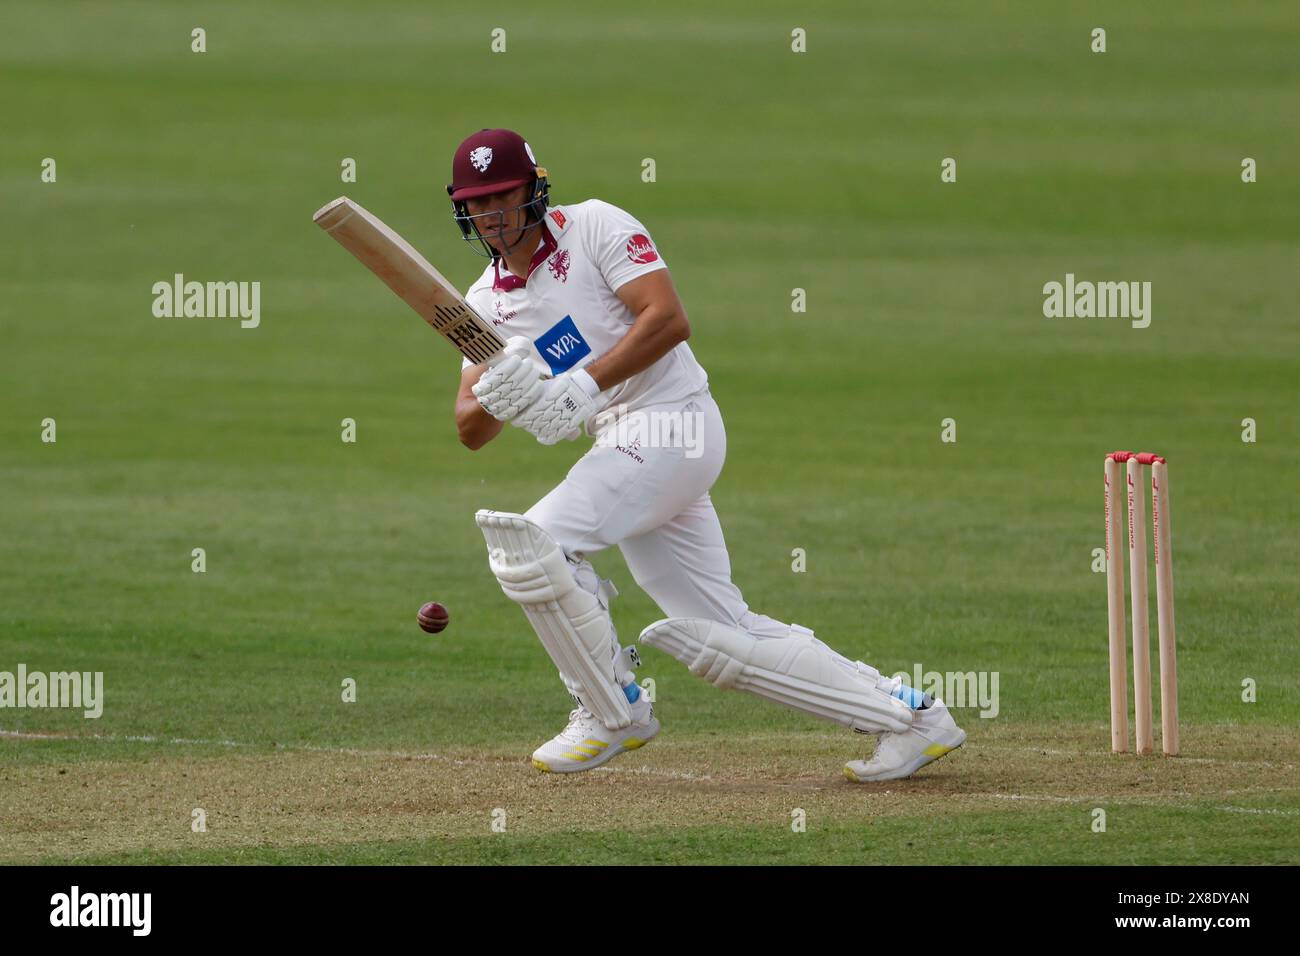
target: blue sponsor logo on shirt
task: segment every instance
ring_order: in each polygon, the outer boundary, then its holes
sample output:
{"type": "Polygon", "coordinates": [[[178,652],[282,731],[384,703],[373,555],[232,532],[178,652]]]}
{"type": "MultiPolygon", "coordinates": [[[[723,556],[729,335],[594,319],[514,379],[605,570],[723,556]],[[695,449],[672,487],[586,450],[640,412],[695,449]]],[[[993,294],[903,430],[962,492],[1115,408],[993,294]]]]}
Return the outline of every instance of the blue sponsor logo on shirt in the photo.
{"type": "Polygon", "coordinates": [[[591,349],[579,332],[571,316],[567,316],[540,337],[534,343],[538,351],[548,362],[553,375],[558,375],[570,369],[580,360],[591,353],[591,349]]]}

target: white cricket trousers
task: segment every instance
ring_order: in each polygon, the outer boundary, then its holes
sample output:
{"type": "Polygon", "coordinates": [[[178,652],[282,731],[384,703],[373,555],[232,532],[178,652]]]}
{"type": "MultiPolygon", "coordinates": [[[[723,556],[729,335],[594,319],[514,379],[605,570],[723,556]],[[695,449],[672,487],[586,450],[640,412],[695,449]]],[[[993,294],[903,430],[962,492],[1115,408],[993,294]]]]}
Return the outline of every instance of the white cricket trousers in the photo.
{"type": "Polygon", "coordinates": [[[756,638],[789,636],[789,625],[750,611],[738,587],[732,582],[729,555],[709,490],[721,472],[726,455],[726,434],[720,410],[707,389],[683,401],[652,406],[628,413],[622,424],[613,421],[598,433],[596,443],[572,468],[563,481],[525,514],[547,531],[568,554],[580,559],[618,545],[637,584],[654,600],[665,616],[707,618],[744,630],[756,638]],[[639,428],[641,439],[621,446],[611,439],[621,436],[635,438],[639,428]]]}

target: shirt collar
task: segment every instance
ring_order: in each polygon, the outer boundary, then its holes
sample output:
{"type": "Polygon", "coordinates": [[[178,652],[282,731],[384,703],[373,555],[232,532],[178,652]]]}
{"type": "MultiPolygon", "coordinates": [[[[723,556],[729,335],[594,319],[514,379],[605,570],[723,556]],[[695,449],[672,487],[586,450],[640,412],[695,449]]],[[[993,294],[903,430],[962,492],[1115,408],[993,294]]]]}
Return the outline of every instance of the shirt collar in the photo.
{"type": "Polygon", "coordinates": [[[542,239],[541,244],[530,262],[527,277],[521,278],[508,271],[504,275],[500,270],[501,258],[494,259],[494,278],[493,291],[511,291],[525,287],[534,270],[540,266],[559,246],[549,227],[548,219],[552,220],[557,227],[557,231],[562,233],[567,227],[566,217],[557,209],[550,212],[540,223],[542,239]]]}

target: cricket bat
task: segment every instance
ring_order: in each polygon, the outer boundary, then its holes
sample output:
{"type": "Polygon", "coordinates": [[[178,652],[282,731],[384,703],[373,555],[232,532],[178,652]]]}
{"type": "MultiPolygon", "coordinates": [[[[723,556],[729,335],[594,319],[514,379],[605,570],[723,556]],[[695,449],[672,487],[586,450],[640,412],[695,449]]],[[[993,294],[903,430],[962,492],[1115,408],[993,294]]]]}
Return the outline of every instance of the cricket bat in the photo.
{"type": "Polygon", "coordinates": [[[505,342],[492,326],[473,310],[453,285],[441,274],[410,244],[378,218],[347,197],[341,197],[320,208],[312,220],[369,269],[465,357],[475,364],[492,363],[503,351],[505,342]]]}

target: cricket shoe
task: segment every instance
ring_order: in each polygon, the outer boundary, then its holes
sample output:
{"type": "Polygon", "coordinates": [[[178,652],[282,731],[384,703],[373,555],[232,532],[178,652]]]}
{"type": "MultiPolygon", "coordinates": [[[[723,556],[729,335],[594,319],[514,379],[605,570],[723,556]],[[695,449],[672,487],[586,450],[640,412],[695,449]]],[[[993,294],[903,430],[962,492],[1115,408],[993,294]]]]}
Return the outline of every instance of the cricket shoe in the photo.
{"type": "Polygon", "coordinates": [[[944,702],[936,697],[929,707],[914,712],[912,727],[905,732],[887,732],[881,735],[877,748],[870,760],[851,761],[844,766],[844,776],[852,782],[868,782],[894,780],[908,777],[922,767],[940,758],[961,746],[967,735],[955,722],[944,702]]]}
{"type": "Polygon", "coordinates": [[[561,733],[537,749],[532,756],[532,764],[538,771],[553,773],[567,773],[588,770],[602,765],[621,753],[640,748],[658,734],[660,725],[653,711],[653,706],[643,691],[637,688],[638,698],[630,704],[632,722],[628,727],[618,730],[610,730],[598,719],[581,705],[570,712],[568,725],[561,733]]]}

